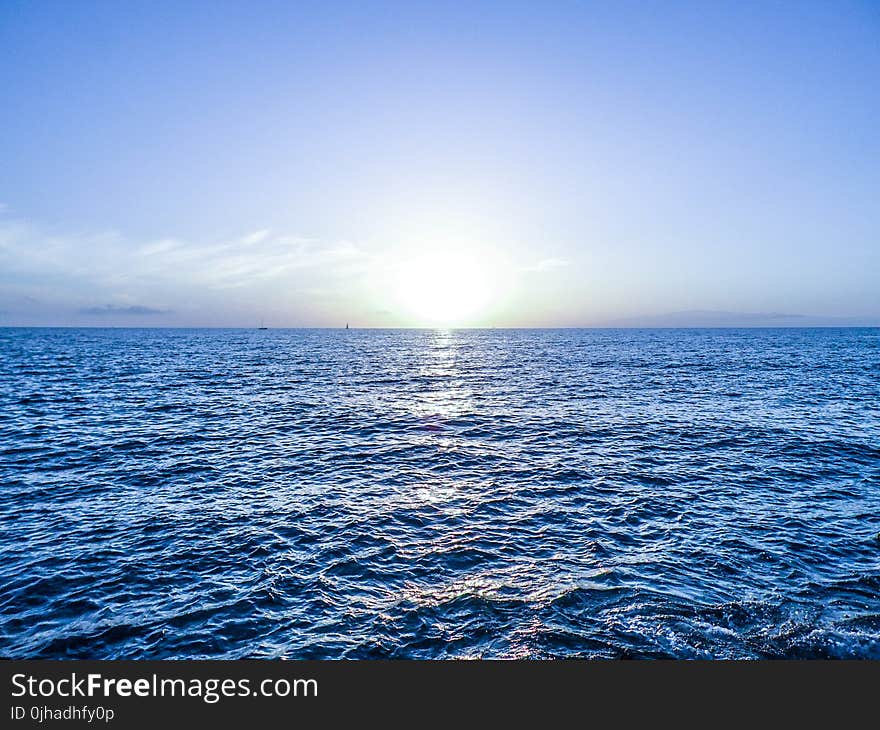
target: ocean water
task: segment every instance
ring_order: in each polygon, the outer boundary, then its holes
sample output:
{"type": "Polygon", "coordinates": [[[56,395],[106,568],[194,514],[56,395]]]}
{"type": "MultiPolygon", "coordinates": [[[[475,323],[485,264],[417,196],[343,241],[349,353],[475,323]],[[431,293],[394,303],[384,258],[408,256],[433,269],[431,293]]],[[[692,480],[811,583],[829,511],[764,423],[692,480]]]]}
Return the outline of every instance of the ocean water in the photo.
{"type": "Polygon", "coordinates": [[[880,329],[607,330],[282,330],[2,329],[0,347],[0,656],[19,658],[435,658],[672,657],[681,658],[846,657],[880,658],[880,329]]]}

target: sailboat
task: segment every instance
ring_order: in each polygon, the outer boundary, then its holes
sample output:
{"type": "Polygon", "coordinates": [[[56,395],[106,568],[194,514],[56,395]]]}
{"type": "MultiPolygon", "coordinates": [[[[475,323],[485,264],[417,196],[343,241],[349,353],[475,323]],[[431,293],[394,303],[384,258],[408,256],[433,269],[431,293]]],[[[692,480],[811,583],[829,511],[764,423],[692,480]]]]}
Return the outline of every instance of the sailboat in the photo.
{"type": "Polygon", "coordinates": [[[345,328],[347,330],[349,330],[349,325],[350,324],[346,323],[345,328]]]}
{"type": "Polygon", "coordinates": [[[264,325],[263,321],[261,318],[260,324],[258,328],[260,330],[266,330],[269,329],[265,326],[264,325]]]}

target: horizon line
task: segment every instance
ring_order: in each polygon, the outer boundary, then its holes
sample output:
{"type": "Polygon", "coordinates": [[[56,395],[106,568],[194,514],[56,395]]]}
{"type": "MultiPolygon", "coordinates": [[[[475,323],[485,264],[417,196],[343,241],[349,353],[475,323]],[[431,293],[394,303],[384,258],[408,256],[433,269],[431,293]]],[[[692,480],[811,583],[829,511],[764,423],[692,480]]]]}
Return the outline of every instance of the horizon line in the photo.
{"type": "Polygon", "coordinates": [[[86,329],[189,330],[252,330],[256,331],[319,330],[339,330],[343,331],[362,330],[404,330],[427,331],[473,330],[478,331],[505,330],[697,330],[788,329],[792,330],[805,329],[880,329],[880,324],[868,324],[774,325],[664,325],[646,326],[624,325],[572,325],[550,326],[365,326],[359,327],[302,325],[258,328],[251,326],[196,325],[192,326],[176,325],[0,325],[0,330],[17,329],[86,329]]]}

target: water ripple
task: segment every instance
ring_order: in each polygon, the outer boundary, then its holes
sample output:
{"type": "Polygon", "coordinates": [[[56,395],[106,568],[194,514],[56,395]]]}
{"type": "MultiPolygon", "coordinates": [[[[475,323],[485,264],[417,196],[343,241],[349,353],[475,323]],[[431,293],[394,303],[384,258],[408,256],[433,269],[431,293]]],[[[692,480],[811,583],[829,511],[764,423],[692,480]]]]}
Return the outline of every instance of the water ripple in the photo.
{"type": "Polygon", "coordinates": [[[3,329],[0,340],[0,655],[12,657],[128,658],[625,657],[880,657],[880,341],[875,330],[414,331],[72,330],[3,329]]]}

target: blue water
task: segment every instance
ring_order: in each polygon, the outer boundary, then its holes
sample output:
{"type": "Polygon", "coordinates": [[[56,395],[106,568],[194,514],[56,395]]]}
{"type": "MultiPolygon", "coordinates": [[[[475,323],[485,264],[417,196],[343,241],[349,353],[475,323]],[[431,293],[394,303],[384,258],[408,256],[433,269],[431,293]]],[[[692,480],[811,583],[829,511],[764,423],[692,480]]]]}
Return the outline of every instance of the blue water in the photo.
{"type": "Polygon", "coordinates": [[[0,342],[0,655],[19,658],[366,657],[865,657],[880,658],[880,330],[512,330],[454,331],[4,329],[0,342]]]}

